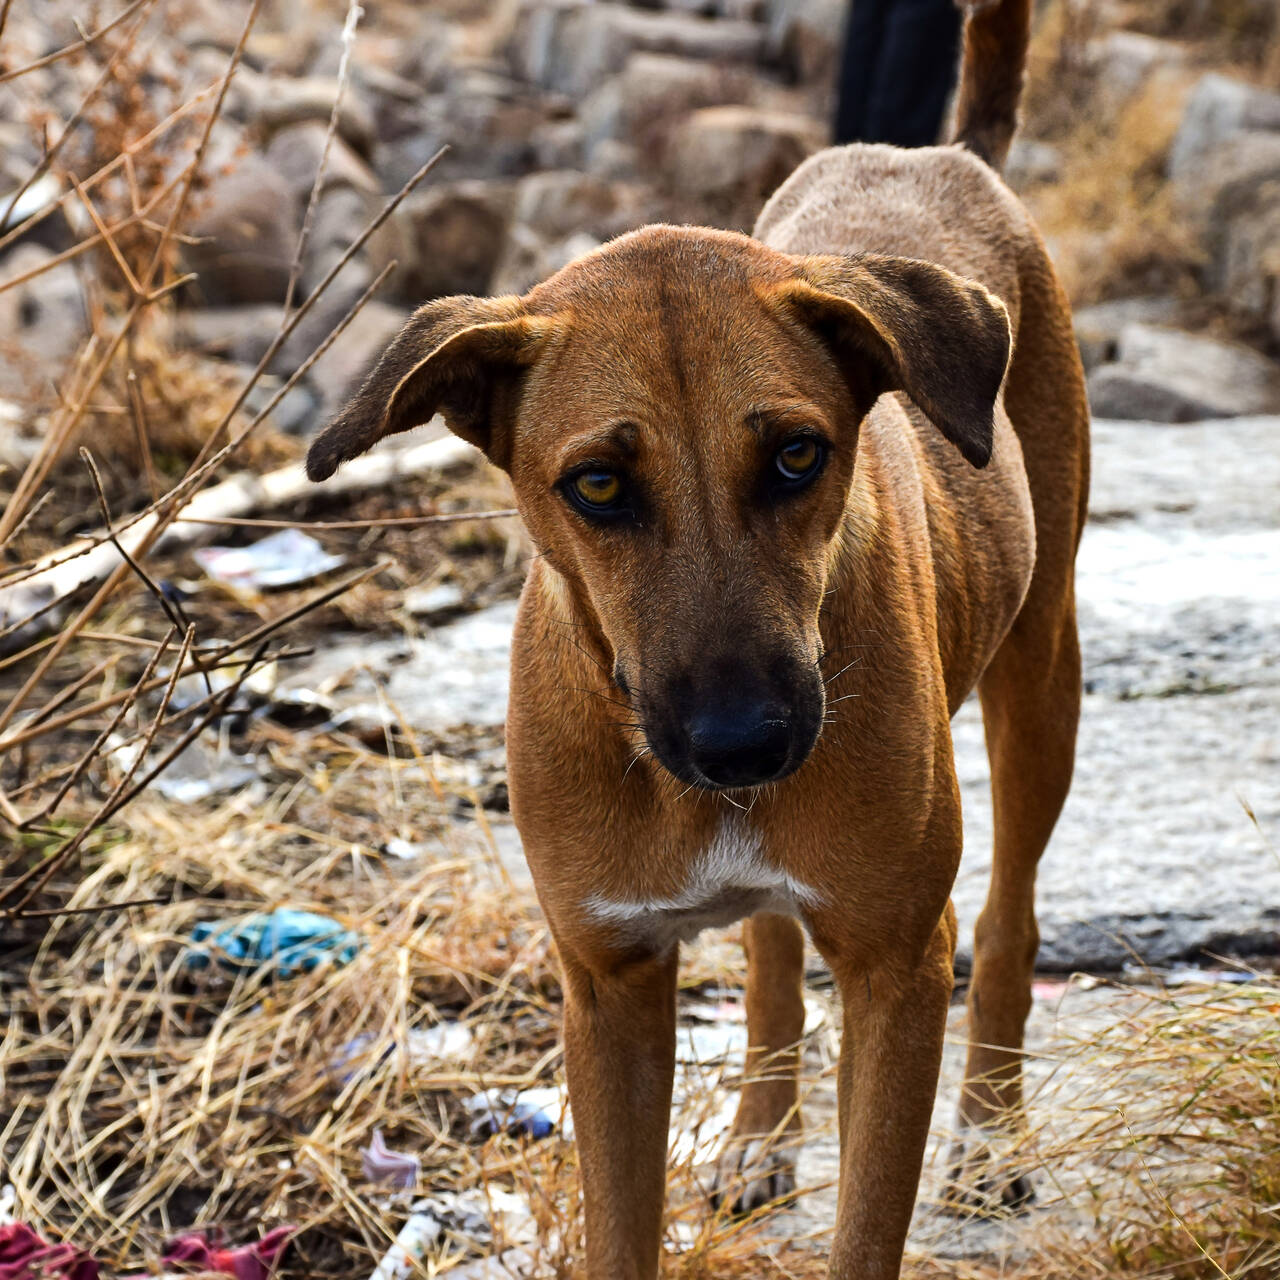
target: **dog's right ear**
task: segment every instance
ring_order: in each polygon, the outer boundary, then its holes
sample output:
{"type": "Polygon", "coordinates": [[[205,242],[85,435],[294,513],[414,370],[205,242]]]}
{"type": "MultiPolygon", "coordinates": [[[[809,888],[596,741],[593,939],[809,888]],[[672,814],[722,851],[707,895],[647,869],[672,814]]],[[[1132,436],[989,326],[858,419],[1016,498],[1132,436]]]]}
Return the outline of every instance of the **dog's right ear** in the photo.
{"type": "Polygon", "coordinates": [[[329,478],[340,464],[366,451],[384,437],[423,424],[439,411],[453,432],[482,450],[500,467],[509,460],[508,421],[514,407],[510,393],[520,373],[536,360],[556,322],[526,313],[520,298],[450,297],[431,302],[414,313],[374,367],[357,394],[313,442],[307,455],[306,473],[313,482],[329,478]]]}

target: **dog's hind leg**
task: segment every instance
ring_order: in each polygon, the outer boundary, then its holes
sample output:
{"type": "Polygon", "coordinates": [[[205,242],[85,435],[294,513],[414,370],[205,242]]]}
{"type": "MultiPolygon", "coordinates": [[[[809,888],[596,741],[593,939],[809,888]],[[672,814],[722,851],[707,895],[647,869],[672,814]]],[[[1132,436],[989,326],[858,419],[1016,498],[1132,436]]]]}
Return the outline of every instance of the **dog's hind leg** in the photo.
{"type": "Polygon", "coordinates": [[[1030,1184],[1016,1169],[1017,1157],[995,1162],[989,1142],[998,1137],[998,1146],[1015,1139],[1022,1127],[1022,1051],[1025,1020],[1030,1010],[1032,980],[1039,939],[1034,898],[1037,866],[1067,795],[1071,779],[1081,694],[1079,644],[1069,586],[1067,602],[1056,610],[1022,616],[979,685],[991,768],[995,832],[993,868],[987,900],[976,926],[972,978],[968,996],[969,1048],[959,1118],[961,1128],[955,1190],[969,1206],[1017,1208],[1031,1197],[1030,1184]]]}
{"type": "Polygon", "coordinates": [[[804,1019],[803,990],[804,936],[800,922],[787,916],[762,913],[747,920],[744,929],[748,963],[747,1010],[749,1049],[744,1083],[735,1119],[717,1167],[713,1199],[717,1204],[728,1203],[734,1213],[746,1213],[789,1194],[795,1190],[795,1144],[801,1127],[798,1102],[798,1078],[804,1019]]]}
{"type": "Polygon", "coordinates": [[[1035,874],[1071,785],[1081,698],[1081,663],[1075,612],[1075,556],[1086,515],[1089,467],[1089,416],[1083,377],[1066,299],[1039,242],[1027,251],[1020,282],[1021,316],[1003,400],[1022,447],[1035,517],[1036,562],[1028,594],[1010,630],[979,683],[991,774],[995,834],[992,877],[987,900],[977,924],[968,1004],[970,1045],[959,1115],[961,1129],[953,1191],[966,1205],[1016,1207],[1030,1197],[1030,1183],[1015,1171],[1016,1160],[991,1161],[992,1136],[1001,1133],[1000,1147],[1022,1131],[1022,1046],[1038,942],[1035,908],[1035,874]]]}

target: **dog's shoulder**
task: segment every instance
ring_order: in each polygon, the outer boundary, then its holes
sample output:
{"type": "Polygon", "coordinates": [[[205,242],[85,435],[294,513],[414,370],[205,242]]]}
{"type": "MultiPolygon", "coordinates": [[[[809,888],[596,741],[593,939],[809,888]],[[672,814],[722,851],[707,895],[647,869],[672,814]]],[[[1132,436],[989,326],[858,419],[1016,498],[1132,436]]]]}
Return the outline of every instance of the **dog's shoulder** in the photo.
{"type": "Polygon", "coordinates": [[[907,149],[877,144],[854,144],[824,149],[808,158],[775,192],[758,217],[753,234],[768,246],[790,253],[845,253],[870,252],[925,259],[980,281],[1004,298],[1014,286],[1018,259],[1037,238],[1029,214],[997,174],[967,149],[954,145],[907,149]]]}

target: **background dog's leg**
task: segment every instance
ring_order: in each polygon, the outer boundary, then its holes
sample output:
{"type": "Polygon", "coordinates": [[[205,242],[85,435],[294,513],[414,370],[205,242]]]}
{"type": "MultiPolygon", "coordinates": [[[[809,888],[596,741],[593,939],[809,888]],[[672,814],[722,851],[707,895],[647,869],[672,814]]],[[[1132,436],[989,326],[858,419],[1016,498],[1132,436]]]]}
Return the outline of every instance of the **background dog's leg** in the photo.
{"type": "Polygon", "coordinates": [[[675,1047],[677,948],[673,946],[663,955],[604,969],[565,958],[565,1057],[570,1099],[582,1176],[587,1240],[587,1274],[590,1280],[654,1280],[658,1269],[675,1047]]]}
{"type": "Polygon", "coordinates": [[[907,972],[851,966],[838,955],[827,955],[843,995],[844,1025],[839,1071],[841,1147],[840,1187],[836,1229],[828,1273],[830,1280],[898,1280],[906,1235],[914,1206],[936,1088],[953,979],[954,913],[948,906],[918,964],[907,972]]]}
{"type": "Polygon", "coordinates": [[[730,1202],[734,1212],[748,1212],[795,1190],[795,1138],[799,1133],[798,1078],[804,1019],[803,989],[804,939],[801,923],[787,916],[763,913],[749,919],[743,927],[748,966],[746,1002],[749,1046],[744,1083],[734,1123],[718,1165],[714,1200],[730,1202]]]}
{"type": "Polygon", "coordinates": [[[980,692],[991,765],[995,831],[993,870],[988,898],[976,926],[973,973],[968,999],[970,1045],[960,1109],[961,1132],[956,1155],[955,1191],[964,1205],[1017,1207],[1031,1198],[1031,1186],[1012,1160],[993,1163],[988,1140],[999,1135],[1005,1143],[1020,1130],[1022,1118],[1022,1045],[1038,943],[1034,896],[1036,870],[1070,787],[1080,703],[1080,656],[1069,584],[1057,609],[1025,613],[982,680],[980,692]]]}

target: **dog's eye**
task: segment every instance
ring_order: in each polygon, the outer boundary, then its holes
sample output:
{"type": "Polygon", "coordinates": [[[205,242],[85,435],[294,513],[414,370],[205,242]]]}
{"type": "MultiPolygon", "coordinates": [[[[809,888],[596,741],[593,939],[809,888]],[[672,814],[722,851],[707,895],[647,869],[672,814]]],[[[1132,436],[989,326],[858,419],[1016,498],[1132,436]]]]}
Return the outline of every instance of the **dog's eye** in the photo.
{"type": "Polygon", "coordinates": [[[574,499],[583,507],[589,510],[602,511],[614,508],[619,504],[623,491],[623,485],[618,475],[612,472],[600,470],[590,470],[574,476],[568,486],[574,499]]]}
{"type": "Polygon", "coordinates": [[[782,444],[775,456],[775,468],[787,484],[796,484],[809,479],[816,474],[825,456],[824,446],[814,436],[796,436],[782,444]]]}

